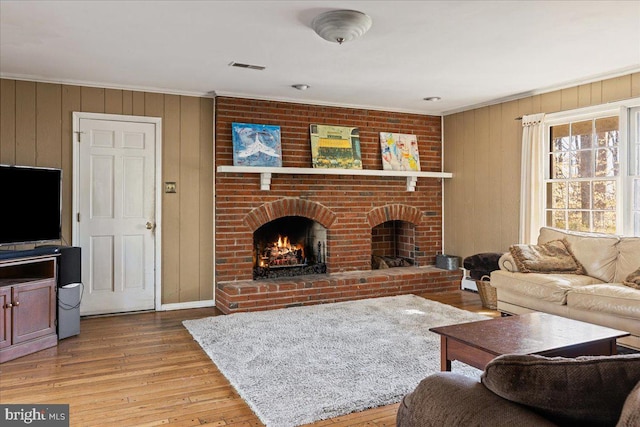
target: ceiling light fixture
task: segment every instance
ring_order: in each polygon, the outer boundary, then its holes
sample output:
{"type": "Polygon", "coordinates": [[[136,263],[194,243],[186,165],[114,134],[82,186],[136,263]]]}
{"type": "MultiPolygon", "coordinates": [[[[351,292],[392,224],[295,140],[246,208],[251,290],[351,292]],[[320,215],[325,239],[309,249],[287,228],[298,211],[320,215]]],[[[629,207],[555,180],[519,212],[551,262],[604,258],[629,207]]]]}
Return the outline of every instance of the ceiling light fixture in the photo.
{"type": "Polygon", "coordinates": [[[441,100],[442,98],[437,96],[433,96],[431,97],[427,97],[423,98],[423,100],[431,102],[436,102],[441,100]]]}
{"type": "Polygon", "coordinates": [[[310,86],[306,84],[296,84],[292,85],[292,87],[298,90],[304,91],[310,88],[310,86]]]}
{"type": "Polygon", "coordinates": [[[361,12],[353,10],[332,10],[319,15],[312,21],[311,26],[316,33],[325,40],[338,43],[338,44],[355,39],[365,34],[370,28],[372,24],[371,18],[367,15],[361,12]]]}

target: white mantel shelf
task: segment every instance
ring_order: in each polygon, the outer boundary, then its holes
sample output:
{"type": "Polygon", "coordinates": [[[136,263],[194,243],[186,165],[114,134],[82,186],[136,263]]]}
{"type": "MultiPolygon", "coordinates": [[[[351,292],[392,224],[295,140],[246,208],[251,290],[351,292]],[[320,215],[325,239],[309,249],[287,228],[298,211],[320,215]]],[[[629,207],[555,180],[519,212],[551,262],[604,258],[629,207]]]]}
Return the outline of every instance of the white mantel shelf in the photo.
{"type": "Polygon", "coordinates": [[[407,181],[407,191],[415,191],[416,182],[418,177],[435,178],[452,178],[452,173],[444,172],[410,171],[381,170],[365,169],[297,168],[299,167],[266,167],[244,166],[217,166],[217,173],[252,173],[261,175],[260,185],[260,189],[269,191],[270,187],[272,174],[282,174],[333,175],[366,176],[406,177],[407,181]]]}

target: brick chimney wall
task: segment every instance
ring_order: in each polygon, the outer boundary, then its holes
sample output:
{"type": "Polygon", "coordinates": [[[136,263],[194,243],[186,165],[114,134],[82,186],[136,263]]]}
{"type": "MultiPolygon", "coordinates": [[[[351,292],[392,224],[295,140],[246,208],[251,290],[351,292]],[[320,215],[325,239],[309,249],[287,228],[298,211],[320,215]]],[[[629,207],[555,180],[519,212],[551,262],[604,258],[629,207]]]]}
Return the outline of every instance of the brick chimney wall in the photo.
{"type": "MultiPolygon", "coordinates": [[[[304,213],[308,217],[318,216],[327,223],[327,255],[328,273],[371,270],[371,229],[386,220],[402,220],[415,223],[416,260],[419,266],[435,265],[435,254],[441,250],[442,236],[442,187],[440,178],[418,178],[415,192],[406,192],[406,177],[338,176],[273,174],[270,191],[260,190],[260,174],[215,173],[215,219],[216,283],[252,279],[253,255],[253,230],[268,219],[263,217],[304,213]]],[[[231,122],[277,125],[281,127],[282,162],[284,167],[311,167],[310,124],[359,127],[363,169],[382,169],[379,133],[384,131],[417,135],[422,171],[441,172],[441,118],[436,116],[236,98],[218,97],[215,102],[215,165],[233,165],[231,122]]]]}

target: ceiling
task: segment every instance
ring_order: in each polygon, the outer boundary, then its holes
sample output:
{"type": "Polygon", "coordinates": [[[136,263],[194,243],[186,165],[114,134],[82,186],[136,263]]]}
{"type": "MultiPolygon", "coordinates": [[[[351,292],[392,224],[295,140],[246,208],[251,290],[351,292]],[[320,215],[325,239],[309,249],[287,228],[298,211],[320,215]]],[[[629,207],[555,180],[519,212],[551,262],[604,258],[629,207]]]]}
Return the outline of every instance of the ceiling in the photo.
{"type": "Polygon", "coordinates": [[[0,6],[0,77],[204,96],[224,95],[430,114],[445,114],[640,70],[640,1],[82,1],[1,1],[0,6]],[[331,9],[356,9],[371,16],[373,26],[362,38],[340,45],[322,40],[309,26],[316,15],[331,9]],[[267,67],[262,71],[228,66],[232,61],[267,67]],[[311,86],[307,91],[295,90],[291,85],[303,83],[311,86]],[[443,97],[439,102],[423,101],[428,96],[443,97]]]}

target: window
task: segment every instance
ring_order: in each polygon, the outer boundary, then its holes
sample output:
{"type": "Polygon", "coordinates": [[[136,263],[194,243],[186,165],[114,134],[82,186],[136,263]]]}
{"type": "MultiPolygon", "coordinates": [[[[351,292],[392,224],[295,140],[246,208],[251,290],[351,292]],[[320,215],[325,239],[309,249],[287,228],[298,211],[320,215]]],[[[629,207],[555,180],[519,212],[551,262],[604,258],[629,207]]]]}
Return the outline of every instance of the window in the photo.
{"type": "Polygon", "coordinates": [[[544,222],[549,226],[570,230],[632,235],[640,235],[640,140],[639,136],[640,120],[640,107],[629,109],[606,106],[606,110],[577,114],[564,113],[556,115],[548,115],[545,124],[546,169],[545,175],[544,222]]]}
{"type": "Polygon", "coordinates": [[[549,159],[550,171],[546,186],[547,192],[546,221],[548,225],[565,229],[616,233],[617,229],[617,195],[619,191],[620,161],[620,134],[618,117],[603,117],[550,126],[549,159]]]}

